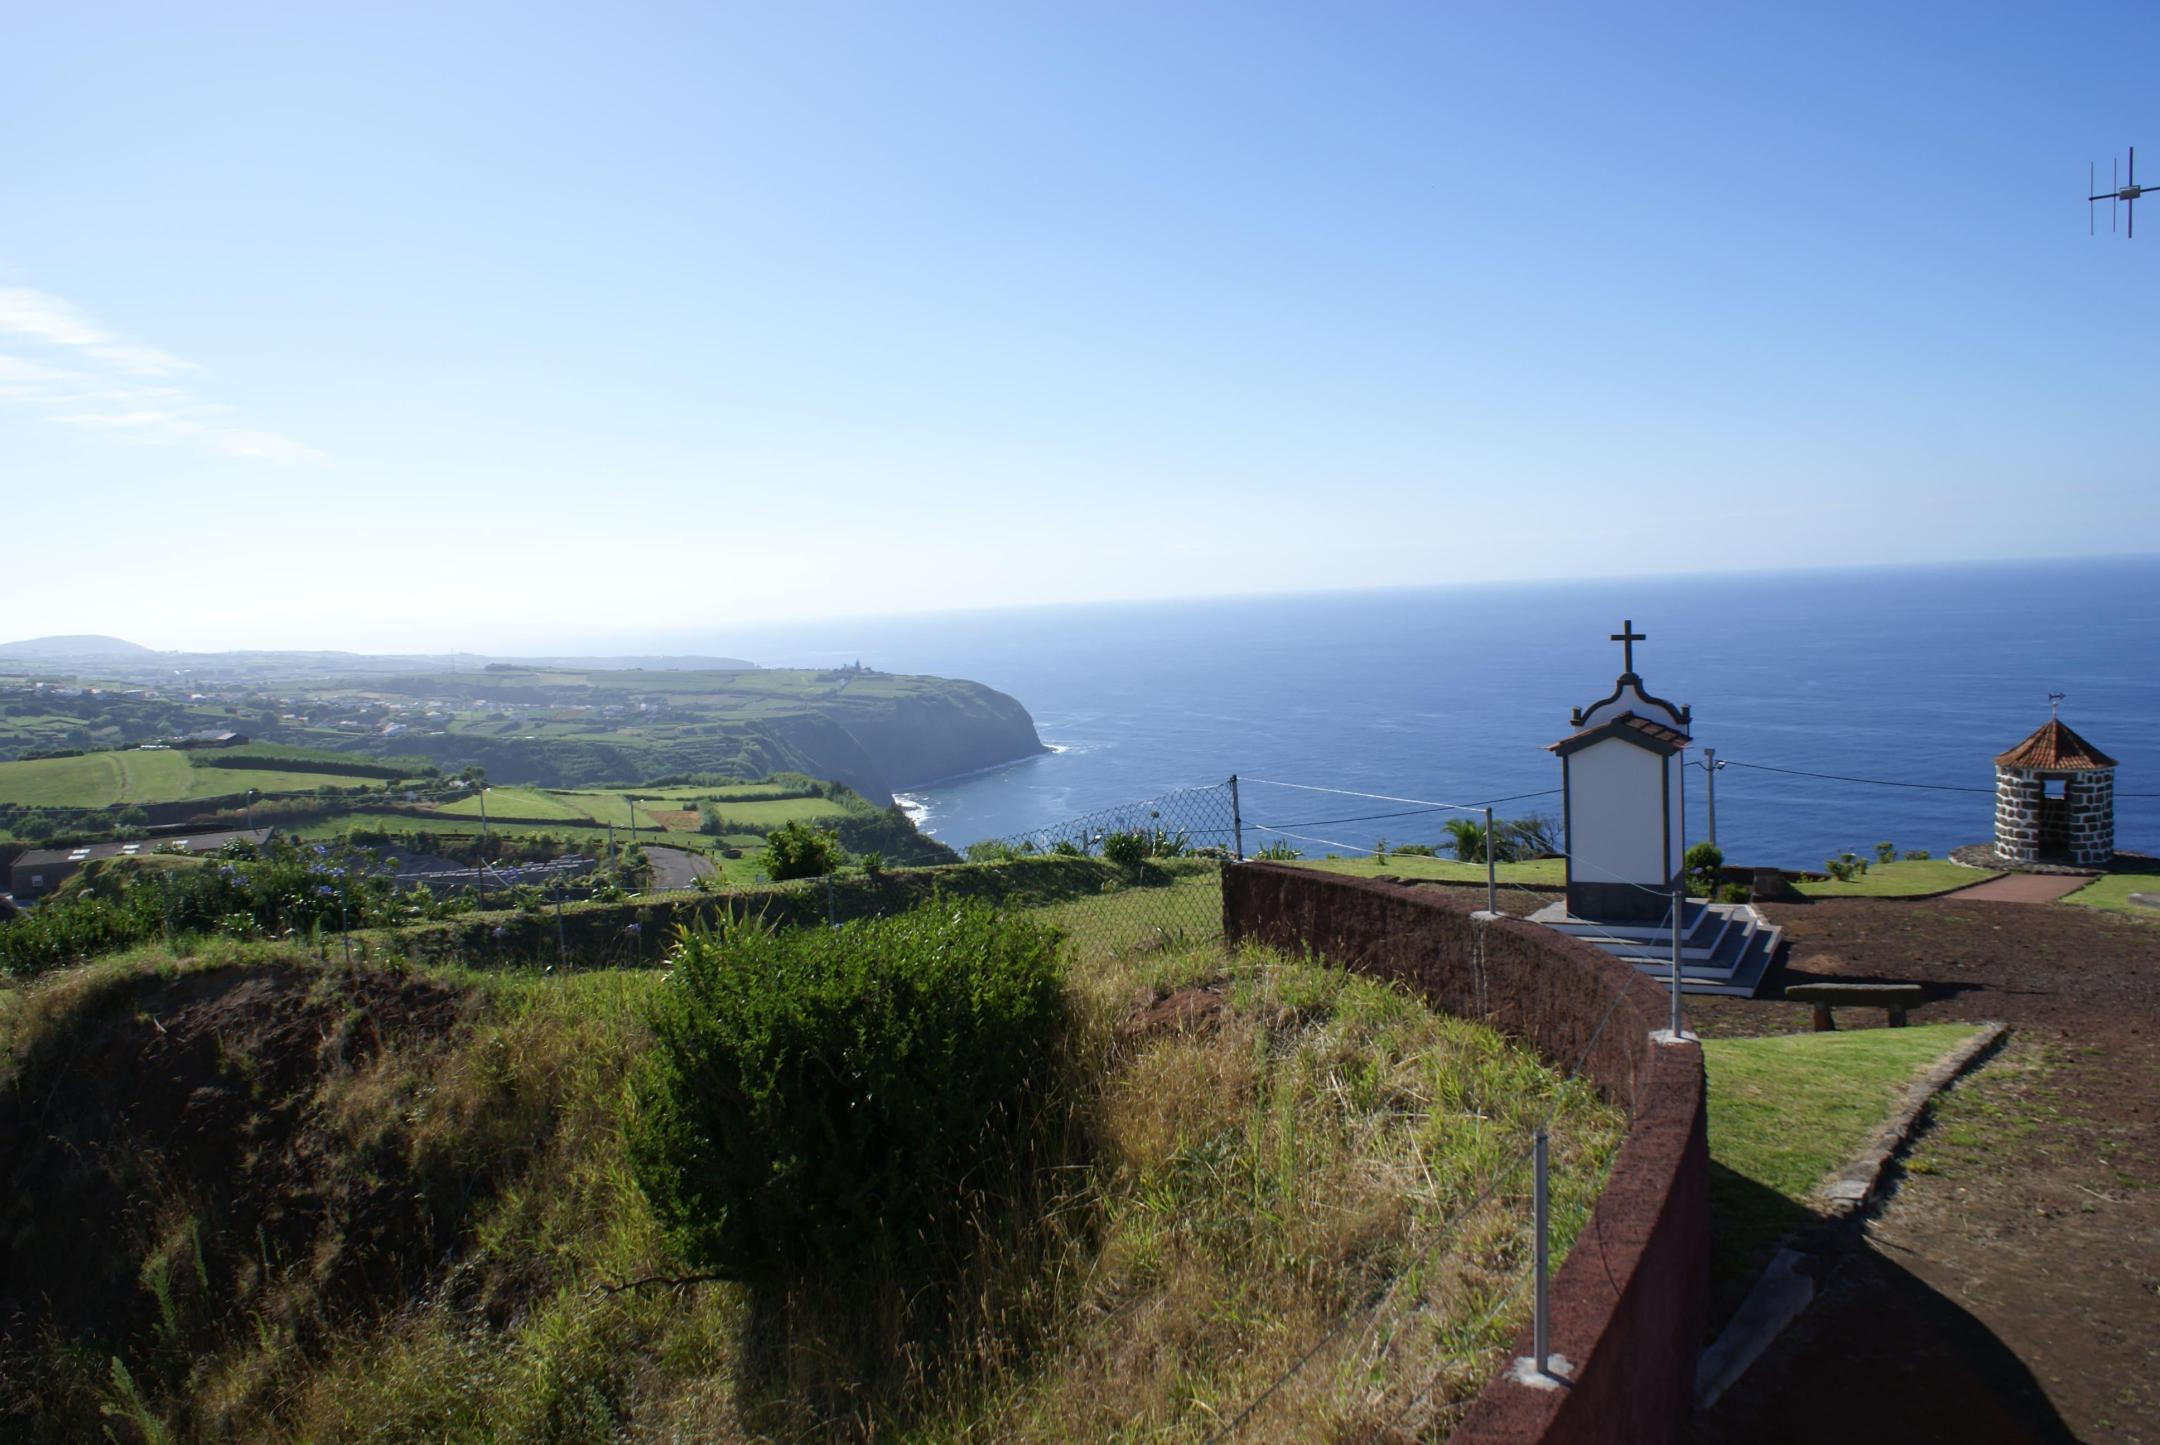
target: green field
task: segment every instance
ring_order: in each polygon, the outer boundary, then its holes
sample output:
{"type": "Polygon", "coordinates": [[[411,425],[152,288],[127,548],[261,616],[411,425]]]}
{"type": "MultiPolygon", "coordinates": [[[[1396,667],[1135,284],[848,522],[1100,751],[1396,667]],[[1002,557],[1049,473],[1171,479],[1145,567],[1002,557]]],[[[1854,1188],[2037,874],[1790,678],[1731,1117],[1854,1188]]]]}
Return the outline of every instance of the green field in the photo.
{"type": "Polygon", "coordinates": [[[1834,879],[1798,881],[1794,886],[1804,895],[1814,898],[1876,897],[1881,898],[1904,898],[1932,896],[1980,883],[1998,875],[1942,859],[1871,863],[1866,873],[1844,883],[1834,879]]]}
{"type": "MultiPolygon", "coordinates": [[[[504,786],[487,789],[486,812],[491,817],[560,821],[627,828],[632,826],[632,806],[623,790],[590,789],[564,790],[504,786]]],[[[849,815],[847,808],[826,798],[774,798],[769,796],[715,805],[725,819],[756,827],[776,826],[790,821],[836,819],[849,815]]],[[[656,828],[655,811],[694,811],[698,800],[713,796],[714,789],[680,788],[634,792],[638,799],[635,824],[640,830],[656,828]]],[[[437,814],[477,821],[481,814],[481,799],[475,795],[438,806],[437,814]]],[[[743,788],[719,789],[733,798],[741,795],[743,788]]]]}
{"type": "Polygon", "coordinates": [[[313,791],[323,786],[379,785],[380,780],[325,773],[281,771],[275,768],[201,768],[190,766],[187,752],[172,750],[125,750],[88,753],[71,757],[0,762],[0,801],[38,807],[89,808],[238,796],[252,788],[262,795],[313,791]]]}

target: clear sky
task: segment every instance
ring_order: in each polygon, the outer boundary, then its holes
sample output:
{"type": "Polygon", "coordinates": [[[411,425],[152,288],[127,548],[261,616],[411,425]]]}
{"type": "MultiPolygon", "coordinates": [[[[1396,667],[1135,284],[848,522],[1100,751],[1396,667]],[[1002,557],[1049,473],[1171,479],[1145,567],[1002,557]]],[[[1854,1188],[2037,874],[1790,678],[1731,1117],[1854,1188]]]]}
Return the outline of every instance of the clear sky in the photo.
{"type": "Polygon", "coordinates": [[[809,614],[1522,577],[2160,551],[2160,204],[2137,241],[2087,236],[2082,170],[2141,140],[2160,183],[2160,8],[2141,4],[1217,4],[299,5],[13,5],[0,62],[0,637],[102,630],[160,646],[552,647],[613,632],[809,614]]]}

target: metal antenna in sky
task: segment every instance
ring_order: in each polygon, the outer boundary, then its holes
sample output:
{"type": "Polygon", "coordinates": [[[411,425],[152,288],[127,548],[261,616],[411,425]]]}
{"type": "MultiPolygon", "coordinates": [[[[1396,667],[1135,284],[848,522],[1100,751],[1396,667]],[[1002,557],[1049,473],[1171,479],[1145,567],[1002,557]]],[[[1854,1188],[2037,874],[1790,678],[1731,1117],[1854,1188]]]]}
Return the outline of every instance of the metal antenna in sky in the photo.
{"type": "Polygon", "coordinates": [[[2135,178],[2135,146],[2129,148],[2126,184],[2119,175],[2116,162],[2111,160],[2111,191],[2103,193],[2092,191],[2096,183],[2096,167],[2089,162],[2089,185],[2088,208],[2089,234],[2094,234],[2096,230],[2092,205],[2103,198],[2111,201],[2111,234],[2116,231],[2116,212],[2119,206],[2123,213],[2123,232],[2127,238],[2134,238],[2134,205],[2146,189],[2137,184],[2135,178]]]}

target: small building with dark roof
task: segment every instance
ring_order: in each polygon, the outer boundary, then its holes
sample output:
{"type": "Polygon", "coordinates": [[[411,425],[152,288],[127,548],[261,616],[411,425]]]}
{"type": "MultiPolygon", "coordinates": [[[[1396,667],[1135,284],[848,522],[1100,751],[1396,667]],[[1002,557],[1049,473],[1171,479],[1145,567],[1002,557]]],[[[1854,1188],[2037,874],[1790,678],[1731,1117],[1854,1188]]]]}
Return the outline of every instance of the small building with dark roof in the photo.
{"type": "Polygon", "coordinates": [[[200,855],[215,852],[234,841],[262,844],[274,836],[274,827],[251,829],[207,831],[187,835],[126,842],[104,842],[68,848],[30,849],[19,855],[10,866],[10,890],[18,900],[28,900],[49,892],[89,862],[103,859],[149,855],[160,849],[200,855]]]}
{"type": "Polygon", "coordinates": [[[2009,864],[2057,863],[2080,867],[2104,867],[2115,853],[2113,810],[2115,761],[2056,718],[2052,719],[1996,759],[1995,851],[1998,858],[2009,864]]]}

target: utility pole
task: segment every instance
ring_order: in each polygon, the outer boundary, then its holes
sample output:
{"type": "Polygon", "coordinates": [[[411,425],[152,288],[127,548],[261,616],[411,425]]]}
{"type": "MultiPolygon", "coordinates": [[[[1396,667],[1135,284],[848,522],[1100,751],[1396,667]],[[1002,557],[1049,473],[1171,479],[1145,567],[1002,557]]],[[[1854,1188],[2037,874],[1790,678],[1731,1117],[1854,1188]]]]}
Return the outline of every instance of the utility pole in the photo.
{"type": "Polygon", "coordinates": [[[485,802],[487,788],[484,784],[479,787],[478,795],[483,828],[482,833],[483,853],[489,841],[489,827],[485,802]]]}
{"type": "Polygon", "coordinates": [[[1717,766],[1715,748],[1704,748],[1704,764],[1706,772],[1706,788],[1708,819],[1708,840],[1714,847],[1717,843],[1717,824],[1715,806],[1715,779],[1717,766]]]}

